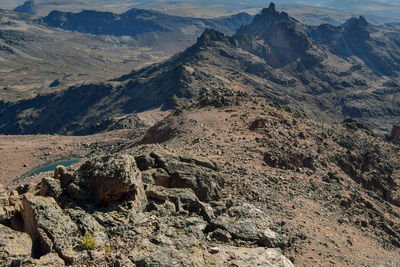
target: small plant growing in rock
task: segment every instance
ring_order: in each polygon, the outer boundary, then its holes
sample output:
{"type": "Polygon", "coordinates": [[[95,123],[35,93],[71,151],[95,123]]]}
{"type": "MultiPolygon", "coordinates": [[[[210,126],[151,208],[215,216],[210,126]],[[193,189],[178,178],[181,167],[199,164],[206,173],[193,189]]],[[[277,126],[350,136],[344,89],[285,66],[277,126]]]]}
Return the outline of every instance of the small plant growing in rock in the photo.
{"type": "Polygon", "coordinates": [[[82,238],[80,241],[80,245],[83,249],[87,250],[91,250],[95,248],[96,244],[96,242],[92,235],[93,234],[91,234],[87,232],[82,238]]]}
{"type": "Polygon", "coordinates": [[[104,245],[103,248],[105,253],[107,254],[112,253],[112,248],[110,246],[104,245]]]}

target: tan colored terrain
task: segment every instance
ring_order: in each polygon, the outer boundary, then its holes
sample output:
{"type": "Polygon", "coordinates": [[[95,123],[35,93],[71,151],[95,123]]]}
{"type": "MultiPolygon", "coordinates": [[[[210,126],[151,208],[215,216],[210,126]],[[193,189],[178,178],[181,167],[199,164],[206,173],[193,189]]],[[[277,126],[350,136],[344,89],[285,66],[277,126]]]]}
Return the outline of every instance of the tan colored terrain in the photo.
{"type": "MultiPolygon", "coordinates": [[[[225,180],[222,200],[211,205],[218,210],[219,205],[241,205],[249,203],[264,212],[266,221],[272,221],[271,229],[281,237],[283,254],[299,267],[314,266],[380,266],[399,267],[400,252],[399,163],[399,151],[397,146],[374,136],[354,121],[334,125],[317,123],[297,113],[290,113],[284,108],[258,97],[228,97],[222,103],[218,97],[207,95],[199,103],[175,112],[146,131],[118,131],[83,137],[41,136],[2,136],[2,173],[14,177],[24,173],[23,163],[32,166],[72,155],[77,156],[111,154],[145,155],[153,151],[183,155],[207,157],[217,163],[225,180]],[[345,168],[354,168],[356,174],[352,174],[345,168]]],[[[177,221],[189,223],[187,217],[145,217],[148,211],[132,220],[117,209],[109,212],[125,225],[129,221],[134,230],[121,235],[112,236],[107,244],[112,252],[104,253],[100,247],[92,257],[81,256],[75,265],[86,263],[93,267],[111,263],[118,258],[129,266],[143,253],[151,255],[152,260],[164,261],[155,254],[166,249],[165,253],[181,253],[172,255],[170,260],[214,263],[218,256],[222,257],[225,246],[248,247],[249,251],[239,255],[240,261],[248,253],[261,252],[256,243],[234,239],[223,241],[208,237],[207,241],[194,239],[196,248],[188,259],[186,248],[180,247],[179,242],[188,242],[185,238],[192,238],[190,230],[177,221]],[[152,220],[156,220],[154,230],[150,225],[152,220]],[[171,235],[171,225],[176,233],[171,235]],[[208,253],[204,252],[204,246],[208,247],[208,253]]],[[[39,179],[47,178],[53,174],[45,174],[24,182],[37,183],[39,179]]],[[[152,186],[145,186],[147,194],[154,194],[162,199],[161,192],[151,193],[152,186]]],[[[255,260],[247,259],[246,267],[255,260]]]]}
{"type": "MultiPolygon", "coordinates": [[[[339,168],[335,158],[346,154],[346,149],[338,144],[338,139],[352,136],[354,142],[368,142],[371,147],[377,145],[396,167],[392,177],[397,181],[392,196],[398,199],[400,177],[398,148],[392,147],[383,141],[372,137],[362,129],[348,130],[341,125],[319,124],[297,115],[294,117],[280,108],[272,107],[262,99],[257,98],[252,101],[246,101],[238,106],[219,109],[207,107],[185,111],[162,122],[148,132],[143,141],[151,145],[137,143],[130,153],[136,155],[145,151],[164,150],[174,153],[208,157],[218,163],[227,175],[225,193],[237,200],[246,200],[262,208],[272,219],[280,230],[288,235],[291,244],[284,253],[297,266],[384,266],[397,267],[400,263],[400,243],[393,239],[399,236],[400,214],[400,207],[383,200],[376,193],[366,190],[339,168]],[[264,158],[265,153],[292,153],[296,151],[314,157],[315,171],[305,167],[294,167],[288,163],[287,168],[274,168],[266,164],[264,158]],[[337,180],[330,180],[329,173],[334,173],[337,180]]],[[[360,153],[354,149],[352,153],[360,153]]]]}
{"type": "MultiPolygon", "coordinates": [[[[97,146],[101,143],[110,145],[124,139],[125,130],[119,130],[121,131],[82,137],[74,136],[44,135],[26,135],[20,136],[4,135],[0,135],[0,184],[12,186],[14,181],[26,173],[41,166],[61,160],[72,158],[83,158],[92,151],[93,146],[97,146]]],[[[24,181],[18,181],[19,184],[24,181]]]]}

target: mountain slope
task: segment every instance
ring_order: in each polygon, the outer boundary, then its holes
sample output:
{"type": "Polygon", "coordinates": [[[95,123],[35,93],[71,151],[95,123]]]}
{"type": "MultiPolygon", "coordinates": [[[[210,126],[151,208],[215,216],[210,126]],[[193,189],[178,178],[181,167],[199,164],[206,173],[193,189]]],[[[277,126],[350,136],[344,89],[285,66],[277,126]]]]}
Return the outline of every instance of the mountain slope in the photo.
{"type": "Polygon", "coordinates": [[[110,38],[105,38],[64,31],[59,29],[54,29],[37,24],[31,16],[4,10],[0,10],[0,99],[13,101],[23,98],[33,97],[39,93],[54,92],[76,83],[104,80],[126,73],[126,69],[136,68],[159,61],[170,56],[170,52],[152,51],[147,48],[116,45],[115,41],[110,38]]]}
{"type": "Polygon", "coordinates": [[[210,92],[220,94],[222,98],[238,93],[259,94],[276,101],[287,104],[317,119],[336,120],[348,117],[360,119],[379,133],[387,133],[400,117],[398,65],[398,39],[399,33],[394,26],[377,27],[367,24],[363,18],[351,20],[343,26],[337,27],[326,25],[318,27],[304,25],[286,14],[277,12],[273,4],[256,17],[251,25],[242,27],[235,36],[230,37],[213,30],[206,30],[195,45],[164,63],[155,65],[133,72],[107,84],[97,84],[73,87],[60,94],[53,94],[14,104],[3,104],[0,130],[4,133],[36,133],[40,132],[78,134],[86,134],[111,129],[133,114],[155,109],[169,110],[185,104],[210,92]],[[381,42],[379,38],[387,38],[387,46],[381,42]],[[73,112],[67,114],[65,110],[71,109],[71,104],[73,112]],[[52,124],[48,123],[51,116],[52,124]]]}
{"type": "MultiPolygon", "coordinates": [[[[90,152],[80,164],[68,167],[58,166],[56,170],[11,184],[19,191],[9,196],[0,188],[0,207],[7,211],[0,222],[19,231],[31,234],[33,243],[21,242],[27,253],[16,257],[22,262],[52,265],[60,257],[73,266],[104,266],[122,262],[123,266],[225,266],[267,266],[294,267],[284,256],[268,260],[271,255],[266,248],[276,248],[298,267],[319,266],[333,267],[338,266],[396,266],[399,258],[400,236],[400,151],[397,145],[374,136],[360,124],[351,119],[341,123],[320,123],[260,97],[208,94],[191,105],[173,113],[146,131],[115,131],[99,135],[75,139],[77,153],[81,155],[90,152]],[[41,240],[30,233],[32,229],[47,229],[62,250],[39,246],[41,240]],[[86,233],[91,232],[97,244],[95,258],[76,245],[86,233]],[[28,198],[36,203],[34,217],[26,203],[28,198]],[[30,218],[38,218],[33,228],[17,227],[31,222],[30,218]],[[30,258],[32,246],[36,257],[46,255],[39,260],[30,258]],[[64,235],[67,222],[69,229],[80,229],[64,235]],[[108,251],[103,252],[102,244],[107,244],[108,251]],[[231,249],[225,252],[228,245],[231,249]]],[[[9,254],[15,253],[15,238],[8,234],[0,254],[0,259],[7,264],[12,260],[9,254]]],[[[18,154],[23,150],[16,142],[5,150],[18,154]]],[[[39,154],[60,149],[39,145],[39,154]]],[[[50,139],[54,143],[67,138],[58,136],[50,139]]],[[[24,149],[33,140],[25,140],[24,149]]],[[[50,136],[43,136],[45,142],[50,136]]],[[[73,147],[70,140],[69,149],[73,147]]]]}

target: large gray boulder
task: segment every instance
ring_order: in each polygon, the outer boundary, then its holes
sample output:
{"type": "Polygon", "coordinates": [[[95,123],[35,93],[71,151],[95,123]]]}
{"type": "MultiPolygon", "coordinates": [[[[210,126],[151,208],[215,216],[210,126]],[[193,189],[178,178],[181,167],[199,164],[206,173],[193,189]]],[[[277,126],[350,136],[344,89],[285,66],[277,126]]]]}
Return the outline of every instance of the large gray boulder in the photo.
{"type": "Polygon", "coordinates": [[[134,157],[122,154],[116,154],[109,156],[103,156],[91,159],[84,163],[78,170],[76,174],[77,180],[72,185],[76,183],[86,196],[86,201],[91,202],[96,205],[101,206],[105,206],[112,202],[118,202],[126,200],[132,201],[134,208],[139,211],[143,210],[146,205],[146,198],[143,186],[141,173],[136,164],[134,157]]]}
{"type": "Polygon", "coordinates": [[[270,229],[271,221],[267,215],[261,210],[250,204],[242,204],[242,205],[231,207],[227,212],[222,214],[212,221],[211,228],[224,230],[230,234],[234,240],[236,239],[253,242],[261,246],[270,247],[274,247],[279,237],[275,232],[270,229]]]}
{"type": "Polygon", "coordinates": [[[76,224],[72,221],[70,217],[66,215],[53,198],[37,196],[28,193],[24,195],[22,201],[21,214],[24,226],[24,232],[28,233],[33,242],[33,257],[39,257],[54,251],[58,253],[67,263],[73,263],[76,256],[76,254],[73,250],[81,235],[76,224]]]}
{"type": "Polygon", "coordinates": [[[21,260],[27,259],[31,256],[32,246],[32,240],[28,234],[12,230],[12,229],[0,224],[0,262],[9,266],[10,266],[12,262],[19,261],[23,261],[21,260]]]}
{"type": "Polygon", "coordinates": [[[179,156],[171,153],[154,152],[150,154],[155,160],[157,168],[162,168],[168,173],[169,177],[168,179],[163,179],[163,186],[171,188],[189,188],[193,190],[198,198],[202,201],[208,202],[209,201],[221,199],[221,192],[224,182],[221,173],[217,172],[218,168],[215,163],[206,158],[196,157],[179,156]]]}
{"type": "Polygon", "coordinates": [[[236,247],[224,246],[222,247],[218,247],[212,248],[212,255],[206,255],[205,260],[207,262],[209,262],[216,266],[226,267],[231,266],[252,267],[256,266],[265,267],[294,267],[290,260],[280,253],[277,249],[268,248],[250,248],[236,247]]]}

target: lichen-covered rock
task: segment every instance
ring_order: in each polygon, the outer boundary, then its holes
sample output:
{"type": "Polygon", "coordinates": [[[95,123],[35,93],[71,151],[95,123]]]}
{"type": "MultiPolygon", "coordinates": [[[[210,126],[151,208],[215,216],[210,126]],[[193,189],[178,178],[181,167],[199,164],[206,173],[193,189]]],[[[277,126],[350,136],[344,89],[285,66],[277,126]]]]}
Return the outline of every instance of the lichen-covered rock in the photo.
{"type": "Polygon", "coordinates": [[[8,206],[9,204],[9,198],[6,190],[4,186],[0,183],[0,207],[8,206]]]}
{"type": "Polygon", "coordinates": [[[214,214],[212,208],[208,205],[200,201],[191,189],[170,188],[166,188],[159,186],[151,186],[146,189],[146,194],[151,202],[153,200],[164,202],[168,201],[174,204],[175,208],[175,212],[179,213],[185,211],[197,214],[202,217],[206,220],[210,220],[214,218],[214,214]]]}
{"type": "Polygon", "coordinates": [[[164,169],[160,168],[157,168],[148,170],[142,172],[142,177],[143,183],[148,184],[161,186],[165,187],[169,187],[170,182],[169,175],[164,169]]]}
{"type": "Polygon", "coordinates": [[[220,199],[221,195],[221,191],[224,181],[220,173],[216,172],[217,167],[214,163],[206,159],[198,157],[183,157],[170,153],[153,152],[151,155],[156,161],[156,165],[158,168],[162,168],[170,175],[167,187],[174,188],[191,188],[201,201],[211,201],[220,199]]]}
{"type": "Polygon", "coordinates": [[[21,261],[30,257],[32,249],[32,240],[28,234],[12,230],[12,229],[0,224],[0,260],[4,265],[10,266],[13,261],[21,261]]]}
{"type": "Polygon", "coordinates": [[[213,264],[211,265],[225,267],[232,266],[251,267],[255,266],[276,267],[294,267],[290,260],[281,254],[278,250],[269,248],[246,248],[238,247],[225,246],[219,247],[212,248],[211,255],[206,253],[205,258],[206,263],[213,264]]]}
{"type": "Polygon", "coordinates": [[[7,211],[7,207],[10,205],[9,198],[9,197],[3,185],[0,182],[0,223],[3,223],[8,220],[10,216],[9,215],[7,211]]]}
{"type": "Polygon", "coordinates": [[[226,231],[235,239],[254,242],[261,246],[274,247],[276,239],[278,238],[277,234],[270,229],[271,222],[268,216],[261,210],[250,204],[243,204],[243,205],[231,207],[226,213],[224,213],[213,220],[210,226],[210,230],[221,229],[226,231]]]}
{"type": "Polygon", "coordinates": [[[81,235],[76,224],[69,218],[57,204],[53,198],[35,196],[29,193],[24,195],[22,202],[22,207],[21,214],[24,226],[24,232],[28,233],[33,242],[33,256],[38,257],[45,255],[53,251],[57,252],[67,263],[72,263],[77,254],[72,250],[81,235]]]}
{"type": "Polygon", "coordinates": [[[180,156],[180,161],[188,163],[196,164],[195,165],[203,167],[217,171],[219,169],[216,163],[205,157],[193,156],[180,156]]]}
{"type": "Polygon", "coordinates": [[[144,171],[154,167],[155,163],[155,159],[148,155],[143,155],[141,156],[135,157],[136,163],[138,167],[141,171],[144,171]]]}
{"type": "Polygon", "coordinates": [[[63,188],[67,187],[68,185],[74,181],[75,177],[73,171],[64,166],[60,165],[58,166],[57,166],[54,172],[54,178],[59,180],[63,188]]]}
{"type": "Polygon", "coordinates": [[[83,190],[87,193],[86,201],[94,203],[96,205],[105,206],[111,202],[117,202],[125,200],[134,200],[134,208],[138,211],[142,211],[146,204],[146,199],[143,186],[141,172],[137,167],[134,157],[129,155],[117,154],[116,155],[97,157],[89,160],[80,167],[76,174],[78,179],[75,183],[83,190]]]}
{"type": "Polygon", "coordinates": [[[107,230],[92,216],[88,213],[81,209],[75,208],[77,209],[69,209],[65,210],[65,213],[68,214],[71,219],[75,222],[79,229],[81,233],[90,233],[93,237],[96,242],[96,245],[99,246],[104,245],[108,240],[107,230]]]}
{"type": "Polygon", "coordinates": [[[60,181],[57,180],[52,178],[43,178],[41,182],[40,193],[41,196],[48,197],[52,197],[56,199],[58,199],[61,195],[63,192],[62,188],[61,187],[60,181]]]}
{"type": "Polygon", "coordinates": [[[65,266],[65,264],[63,260],[59,257],[57,253],[50,253],[43,256],[38,259],[30,259],[22,262],[22,266],[27,267],[40,267],[47,266],[52,267],[56,266],[58,267],[65,266]]]}

